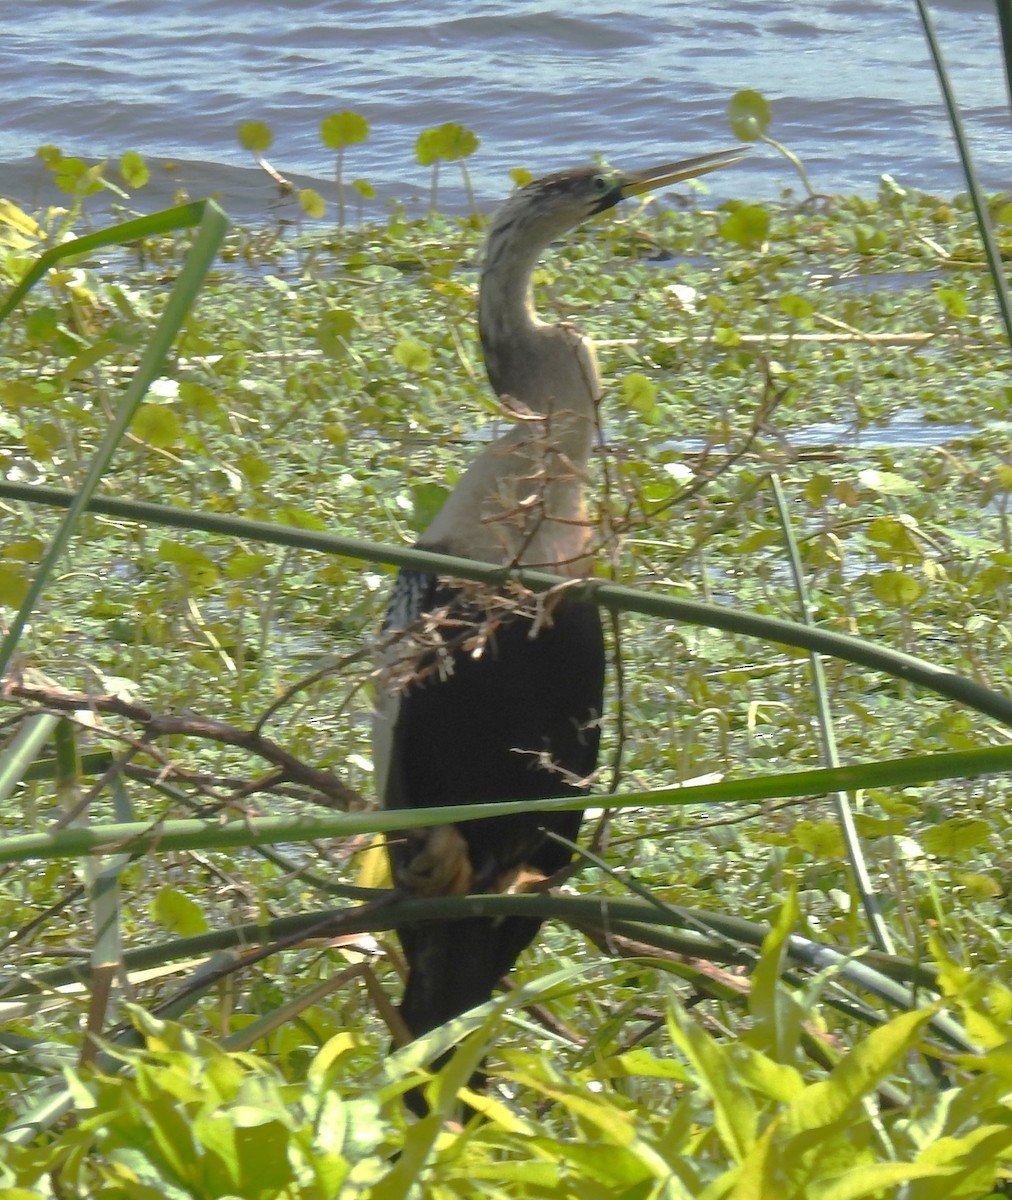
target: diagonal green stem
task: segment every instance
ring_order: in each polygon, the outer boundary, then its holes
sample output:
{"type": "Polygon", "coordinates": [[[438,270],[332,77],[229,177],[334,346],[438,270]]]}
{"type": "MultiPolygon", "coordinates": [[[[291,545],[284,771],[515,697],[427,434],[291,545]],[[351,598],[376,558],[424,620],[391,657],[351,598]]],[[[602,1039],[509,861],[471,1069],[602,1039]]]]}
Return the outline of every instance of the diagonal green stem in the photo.
{"type": "MultiPolygon", "coordinates": [[[[867,865],[846,791],[833,794],[850,866],[875,943],[884,953],[895,953],[892,937],[885,923],[867,865]]],[[[778,474],[772,474],[770,480],[785,540],[802,622],[810,627],[812,618],[797,542],[793,531],[781,482],[778,474]]],[[[823,761],[830,767],[839,767],[839,757],[822,660],[819,652],[811,651],[810,658],[817,711],[823,743],[823,761]]]]}
{"type": "MultiPolygon", "coordinates": [[[[531,570],[515,570],[411,547],[399,547],[268,523],[136,501],[124,501],[95,497],[84,506],[91,511],[177,528],[186,528],[344,556],[355,559],[495,584],[517,581],[536,593],[564,586],[572,597],[591,601],[611,610],[632,612],[713,628],[830,655],[905,680],[956,701],[1012,728],[1012,699],[951,671],[915,656],[877,646],[862,639],[727,606],[691,601],[592,579],[578,581],[531,570]]],[[[0,497],[65,506],[75,500],[74,494],[63,490],[0,481],[0,497]]]]}
{"type": "Polygon", "coordinates": [[[993,233],[985,196],[977,178],[959,108],[943,58],[931,15],[925,0],[915,1],[949,118],[976,219],[994,289],[999,310],[1010,346],[1012,346],[1012,309],[1000,255],[993,233]]]}
{"type": "MultiPolygon", "coordinates": [[[[0,863],[69,857],[126,850],[135,852],[242,847],[318,838],[322,839],[429,826],[445,822],[448,812],[459,822],[538,811],[555,812],[585,808],[588,800],[583,796],[402,810],[330,814],[310,818],[248,818],[223,827],[219,822],[188,819],[167,821],[156,824],[141,822],[113,823],[0,838],[0,863]]],[[[749,804],[771,799],[820,795],[883,786],[913,786],[948,779],[962,779],[1012,770],[1012,745],[828,768],[822,768],[701,785],[668,788],[593,797],[594,807],[610,808],[712,804],[749,804]]]]}

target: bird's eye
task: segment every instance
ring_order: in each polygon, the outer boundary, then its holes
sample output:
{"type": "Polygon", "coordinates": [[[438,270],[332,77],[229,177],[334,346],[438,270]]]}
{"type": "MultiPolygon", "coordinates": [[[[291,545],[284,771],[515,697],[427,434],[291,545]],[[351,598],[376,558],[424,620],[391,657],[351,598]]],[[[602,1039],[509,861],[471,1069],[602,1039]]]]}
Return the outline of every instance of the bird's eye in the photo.
{"type": "Polygon", "coordinates": [[[595,175],[592,181],[592,188],[596,195],[603,195],[608,191],[610,186],[610,181],[607,175],[595,175]]]}

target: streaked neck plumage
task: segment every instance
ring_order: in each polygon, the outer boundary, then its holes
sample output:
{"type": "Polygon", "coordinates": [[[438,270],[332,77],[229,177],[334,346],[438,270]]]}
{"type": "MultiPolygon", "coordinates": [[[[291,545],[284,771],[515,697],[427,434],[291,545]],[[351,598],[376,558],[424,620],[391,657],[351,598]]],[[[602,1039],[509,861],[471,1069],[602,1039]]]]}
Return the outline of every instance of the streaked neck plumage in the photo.
{"type": "Polygon", "coordinates": [[[479,301],[479,328],[488,377],[495,393],[521,415],[516,426],[485,449],[470,466],[421,541],[468,557],[555,569],[572,575],[585,572],[591,533],[583,502],[584,475],[592,448],[601,383],[592,342],[569,324],[553,325],[541,321],[534,312],[531,277],[541,252],[557,237],[578,222],[572,212],[542,214],[528,196],[518,193],[504,204],[495,217],[486,246],[479,301]]]}

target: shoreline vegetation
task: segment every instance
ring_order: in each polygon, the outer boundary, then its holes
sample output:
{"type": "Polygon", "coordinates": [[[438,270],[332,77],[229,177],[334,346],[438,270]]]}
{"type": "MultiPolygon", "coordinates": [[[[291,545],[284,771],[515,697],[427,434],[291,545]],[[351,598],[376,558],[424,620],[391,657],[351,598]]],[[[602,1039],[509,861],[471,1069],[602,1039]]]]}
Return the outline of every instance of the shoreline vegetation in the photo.
{"type": "MultiPolygon", "coordinates": [[[[6,620],[0,744],[2,902],[10,932],[0,1000],[7,1086],[0,1179],[3,1196],[341,1197],[966,1197],[1007,1196],[1012,1158],[1008,772],[1012,558],[1012,396],[1008,347],[970,197],[917,194],[884,177],[876,197],[820,196],[798,162],[799,193],[776,202],[712,201],[703,187],[595,221],[552,249],[536,274],[539,311],[575,321],[597,340],[606,389],[593,471],[600,536],[596,584],[612,587],[609,708],[598,791],[616,811],[583,834],[587,860],[556,894],[438,901],[431,917],[523,905],[552,921],[504,996],[392,1055],[383,1016],[401,984],[390,929],[411,901],[392,900],[370,832],[370,652],[392,566],[442,502],[473,450],[507,419],[485,382],[473,315],[484,218],[440,216],[437,204],[477,141],[462,125],[431,132],[432,213],[358,225],[350,156],[369,133],[347,113],[320,132],[336,155],[333,197],[297,195],[299,222],[235,228],[213,206],[188,201],[160,218],[134,218],[130,193],[147,180],[139,154],[111,167],[39,152],[68,198],[64,210],[29,213],[0,197],[0,612],[6,620]],[[872,668],[757,633],[771,617],[891,653],[872,668]],[[399,1099],[438,1051],[460,1045],[428,1090],[434,1116],[409,1123],[399,1099]],[[457,1093],[492,1047],[490,1096],[464,1096],[487,1120],[456,1126],[457,1093]],[[93,231],[89,205],[112,182],[130,237],[93,231]],[[59,256],[25,295],[14,290],[42,252],[59,256]],[[932,689],[931,672],[966,682],[965,702],[932,689]],[[622,589],[646,599],[624,612],[622,589]]],[[[771,141],[763,98],[746,92],[731,112],[735,136],[771,141]]],[[[1012,201],[986,199],[1000,255],[1012,257],[1012,201]]],[[[249,125],[242,143],[268,167],[269,129],[249,125]]],[[[510,575],[511,600],[536,604],[538,594],[510,575]]]]}

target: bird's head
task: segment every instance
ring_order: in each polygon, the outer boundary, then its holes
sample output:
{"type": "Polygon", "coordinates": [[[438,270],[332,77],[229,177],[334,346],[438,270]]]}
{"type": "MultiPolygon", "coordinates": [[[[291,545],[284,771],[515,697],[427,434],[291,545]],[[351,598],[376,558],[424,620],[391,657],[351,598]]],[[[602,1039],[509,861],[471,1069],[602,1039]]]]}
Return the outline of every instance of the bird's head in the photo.
{"type": "Polygon", "coordinates": [[[493,221],[490,238],[535,245],[540,250],[556,238],[595,214],[605,211],[625,199],[651,190],[694,178],[739,161],[745,151],[736,148],[702,155],[633,172],[625,172],[606,166],[596,166],[553,173],[537,180],[518,190],[500,208],[493,221]]]}

